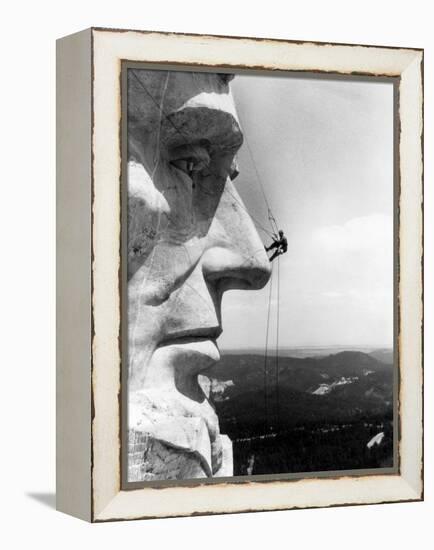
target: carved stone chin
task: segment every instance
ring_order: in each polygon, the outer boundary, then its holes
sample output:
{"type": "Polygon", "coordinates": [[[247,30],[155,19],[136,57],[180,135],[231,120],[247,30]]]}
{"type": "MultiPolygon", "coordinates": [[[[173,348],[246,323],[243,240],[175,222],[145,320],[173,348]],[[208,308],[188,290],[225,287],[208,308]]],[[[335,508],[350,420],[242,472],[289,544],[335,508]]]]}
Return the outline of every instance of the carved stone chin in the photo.
{"type": "Polygon", "coordinates": [[[128,416],[129,441],[128,481],[196,478],[232,475],[232,444],[227,436],[220,434],[219,422],[206,390],[206,370],[220,359],[217,343],[221,330],[221,298],[226,289],[256,289],[264,286],[270,275],[269,263],[262,243],[231,181],[237,174],[235,155],[242,143],[242,135],[227,78],[209,73],[167,72],[129,69],[128,86],[128,416]]]}

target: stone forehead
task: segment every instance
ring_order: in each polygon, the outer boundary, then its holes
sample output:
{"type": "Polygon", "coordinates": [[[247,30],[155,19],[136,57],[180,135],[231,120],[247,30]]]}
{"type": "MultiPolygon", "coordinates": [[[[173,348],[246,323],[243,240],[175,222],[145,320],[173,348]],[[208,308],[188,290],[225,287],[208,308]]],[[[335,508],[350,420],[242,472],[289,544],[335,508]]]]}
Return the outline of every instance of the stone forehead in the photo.
{"type": "Polygon", "coordinates": [[[238,123],[235,107],[230,90],[229,85],[232,75],[222,75],[215,73],[205,73],[178,71],[165,71],[134,69],[128,69],[128,115],[129,123],[138,126],[142,126],[146,130],[151,131],[161,120],[182,109],[189,108],[204,108],[227,114],[238,123]]]}

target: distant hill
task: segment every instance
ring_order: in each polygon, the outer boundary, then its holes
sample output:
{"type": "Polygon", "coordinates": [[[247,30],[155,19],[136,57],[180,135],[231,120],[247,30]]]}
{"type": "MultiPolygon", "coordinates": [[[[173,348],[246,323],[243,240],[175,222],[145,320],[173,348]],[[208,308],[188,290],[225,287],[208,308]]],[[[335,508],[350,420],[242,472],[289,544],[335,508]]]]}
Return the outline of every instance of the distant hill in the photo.
{"type": "MultiPolygon", "coordinates": [[[[354,414],[356,409],[362,412],[381,412],[391,407],[393,390],[393,367],[365,353],[350,351],[319,358],[302,358],[280,357],[278,361],[278,376],[276,357],[267,358],[267,391],[270,402],[274,398],[276,379],[279,379],[279,399],[288,416],[284,419],[285,423],[293,423],[308,417],[322,415],[327,411],[327,416],[354,414]]],[[[228,422],[231,416],[238,417],[244,414],[251,415],[248,401],[253,400],[255,415],[261,415],[261,402],[265,401],[264,392],[264,357],[259,355],[223,355],[220,361],[207,372],[208,377],[221,381],[232,381],[234,384],[218,395],[219,411],[228,422]]]]}
{"type": "Polygon", "coordinates": [[[378,349],[371,352],[370,351],[370,355],[379,361],[380,361],[384,363],[392,365],[394,361],[394,355],[393,350],[387,349],[378,349]]]}
{"type": "MultiPolygon", "coordinates": [[[[244,465],[246,461],[247,447],[251,447],[253,440],[272,434],[281,433],[273,444],[268,441],[267,445],[279,445],[280,451],[272,451],[280,456],[291,448],[290,459],[306,451],[306,444],[314,445],[311,451],[317,458],[309,458],[310,465],[306,471],[313,471],[319,468],[334,469],[323,464],[326,455],[336,462],[342,443],[334,433],[333,442],[323,434],[339,431],[341,437],[345,433],[346,446],[352,449],[344,468],[350,468],[353,463],[361,467],[368,467],[366,444],[380,429],[386,429],[387,435],[383,448],[375,451],[384,462],[384,445],[388,445],[387,455],[391,455],[392,439],[390,424],[393,413],[393,384],[394,370],[392,364],[378,359],[373,354],[356,351],[344,351],[323,357],[279,357],[278,365],[275,357],[268,358],[266,384],[264,369],[264,356],[256,354],[248,355],[226,354],[206,374],[211,380],[211,398],[214,402],[220,421],[221,432],[227,434],[235,443],[236,455],[244,465]],[[294,447],[294,440],[299,437],[300,429],[310,436],[301,440],[298,451],[294,447]],[[282,443],[282,438],[288,437],[290,432],[292,444],[282,443]],[[320,435],[321,444],[315,442],[314,432],[320,435]],[[331,446],[327,455],[321,445],[331,446]],[[385,422],[390,427],[384,428],[385,422]]],[[[295,463],[288,467],[288,459],[276,458],[276,462],[263,468],[265,473],[270,470],[278,471],[276,464],[285,471],[294,471],[295,463]]],[[[271,461],[270,448],[268,458],[263,455],[261,444],[255,444],[256,467],[271,461]]]]}
{"type": "MultiPolygon", "coordinates": [[[[386,348],[378,348],[371,346],[368,347],[364,346],[334,346],[309,346],[305,347],[301,346],[293,347],[279,347],[279,356],[284,357],[305,358],[320,357],[324,357],[337,354],[344,351],[361,352],[367,354],[371,354],[377,359],[382,360],[382,356],[387,358],[389,363],[389,358],[393,358],[393,353],[392,349],[386,348]]],[[[239,349],[232,349],[222,350],[222,354],[227,355],[264,355],[264,347],[257,347],[259,348],[239,349]]],[[[272,350],[270,354],[275,354],[272,350]]]]}

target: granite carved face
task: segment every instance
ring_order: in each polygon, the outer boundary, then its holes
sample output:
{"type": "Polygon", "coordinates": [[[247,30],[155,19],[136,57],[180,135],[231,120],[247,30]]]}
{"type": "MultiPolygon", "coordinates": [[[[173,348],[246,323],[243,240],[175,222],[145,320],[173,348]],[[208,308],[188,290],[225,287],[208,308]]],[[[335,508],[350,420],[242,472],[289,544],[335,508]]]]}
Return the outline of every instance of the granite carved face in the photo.
{"type": "Polygon", "coordinates": [[[222,294],[229,289],[258,289],[265,285],[270,275],[269,263],[262,243],[232,181],[237,174],[235,155],[244,141],[229,86],[230,76],[211,73],[171,72],[128,69],[128,301],[128,427],[130,436],[129,481],[231,475],[231,448],[229,440],[220,434],[218,420],[198,377],[219,359],[217,340],[222,331],[221,310],[222,294]]]}

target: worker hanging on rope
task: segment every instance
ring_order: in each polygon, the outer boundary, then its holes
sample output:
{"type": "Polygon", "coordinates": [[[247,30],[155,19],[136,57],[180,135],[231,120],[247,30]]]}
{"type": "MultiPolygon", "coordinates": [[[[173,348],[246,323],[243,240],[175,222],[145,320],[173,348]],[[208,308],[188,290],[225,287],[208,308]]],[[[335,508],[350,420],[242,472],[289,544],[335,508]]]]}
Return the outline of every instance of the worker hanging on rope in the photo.
{"type": "Polygon", "coordinates": [[[278,230],[278,235],[274,234],[273,237],[273,241],[271,245],[265,248],[266,251],[269,251],[273,249],[276,249],[272,256],[268,259],[271,262],[278,256],[283,254],[287,252],[288,245],[287,240],[282,230],[278,230]]]}

